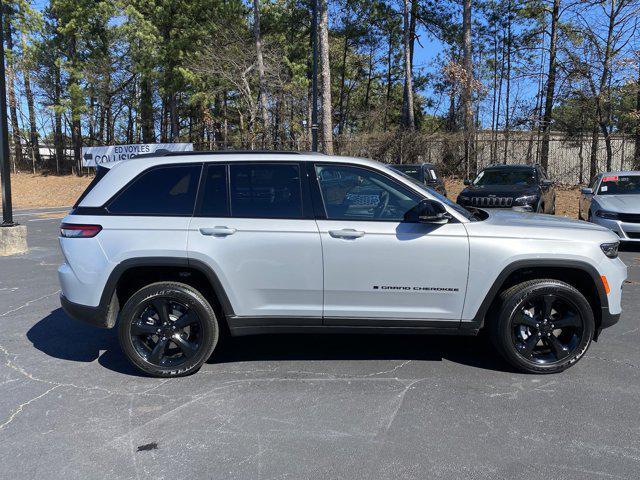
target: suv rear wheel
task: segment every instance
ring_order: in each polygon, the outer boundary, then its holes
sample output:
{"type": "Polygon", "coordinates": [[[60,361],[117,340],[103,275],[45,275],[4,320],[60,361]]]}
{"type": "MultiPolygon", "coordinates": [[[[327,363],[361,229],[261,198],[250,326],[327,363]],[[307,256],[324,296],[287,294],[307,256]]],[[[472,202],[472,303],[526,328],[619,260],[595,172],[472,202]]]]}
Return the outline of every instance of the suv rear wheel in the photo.
{"type": "Polygon", "coordinates": [[[219,337],[219,326],[213,309],[201,293],[188,285],[172,282],[159,282],[144,287],[130,297],[121,311],[119,325],[119,340],[124,353],[132,364],[147,374],[159,377],[170,377],[186,375],[197,371],[213,352],[219,337]]]}
{"type": "Polygon", "coordinates": [[[540,279],[523,282],[508,289],[501,294],[499,308],[496,316],[491,323],[491,338],[498,350],[509,363],[520,371],[532,373],[555,373],[566,369],[578,361],[586,351],[593,339],[595,324],[591,306],[585,297],[574,287],[561,281],[549,279],[540,279]]]}

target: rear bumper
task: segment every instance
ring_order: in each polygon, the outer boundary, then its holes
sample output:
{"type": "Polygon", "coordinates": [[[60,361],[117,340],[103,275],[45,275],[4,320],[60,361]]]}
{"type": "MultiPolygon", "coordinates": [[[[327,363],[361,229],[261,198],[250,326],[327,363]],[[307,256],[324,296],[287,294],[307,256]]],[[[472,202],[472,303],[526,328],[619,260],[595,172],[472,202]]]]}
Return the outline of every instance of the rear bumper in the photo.
{"type": "Polygon", "coordinates": [[[106,310],[99,306],[95,307],[78,304],[70,301],[61,293],[60,298],[61,305],[63,309],[71,318],[102,328],[112,328],[115,322],[115,319],[111,319],[106,310]]]}

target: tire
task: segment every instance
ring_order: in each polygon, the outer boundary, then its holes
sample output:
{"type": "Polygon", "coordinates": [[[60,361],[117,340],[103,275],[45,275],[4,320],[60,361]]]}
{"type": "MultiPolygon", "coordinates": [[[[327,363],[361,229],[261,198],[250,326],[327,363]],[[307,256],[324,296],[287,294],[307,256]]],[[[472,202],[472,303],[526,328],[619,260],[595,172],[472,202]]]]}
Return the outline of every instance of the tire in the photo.
{"type": "Polygon", "coordinates": [[[528,373],[555,373],[563,371],[574,364],[584,355],[592,341],[595,329],[595,322],[591,306],[585,297],[574,287],[561,281],[550,279],[537,279],[518,284],[501,293],[497,310],[490,322],[490,337],[497,350],[517,370],[528,373]]]}
{"type": "Polygon", "coordinates": [[[174,377],[188,375],[197,371],[213,352],[219,339],[220,330],[214,310],[201,293],[189,285],[173,282],[158,282],[144,287],[130,297],[120,313],[118,331],[121,348],[130,362],[141,371],[154,377],[174,377]]]}

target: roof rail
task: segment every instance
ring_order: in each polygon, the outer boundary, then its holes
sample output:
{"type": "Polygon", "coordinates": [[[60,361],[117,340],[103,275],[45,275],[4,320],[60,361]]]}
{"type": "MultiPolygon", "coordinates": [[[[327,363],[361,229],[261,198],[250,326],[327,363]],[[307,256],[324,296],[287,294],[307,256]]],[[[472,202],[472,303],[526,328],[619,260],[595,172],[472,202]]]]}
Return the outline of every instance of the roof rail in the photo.
{"type": "Polygon", "coordinates": [[[135,155],[133,158],[161,157],[170,156],[197,155],[231,155],[235,154],[250,155],[278,154],[283,155],[285,154],[290,155],[305,155],[303,154],[313,155],[317,154],[322,155],[321,153],[317,152],[291,151],[263,150],[226,150],[204,151],[170,151],[166,149],[159,149],[154,152],[135,155]]]}

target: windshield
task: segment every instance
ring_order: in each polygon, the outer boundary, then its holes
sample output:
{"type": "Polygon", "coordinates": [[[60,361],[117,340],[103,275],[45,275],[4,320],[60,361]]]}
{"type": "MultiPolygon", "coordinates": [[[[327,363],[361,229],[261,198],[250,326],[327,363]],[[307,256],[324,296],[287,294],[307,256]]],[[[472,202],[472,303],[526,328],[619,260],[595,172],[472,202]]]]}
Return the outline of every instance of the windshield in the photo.
{"type": "Polygon", "coordinates": [[[419,181],[424,181],[424,172],[421,166],[411,165],[394,165],[392,168],[410,177],[419,181]]]}
{"type": "Polygon", "coordinates": [[[635,194],[640,194],[640,175],[613,175],[611,176],[604,176],[600,184],[598,192],[599,195],[612,195],[635,194]]]}
{"type": "Polygon", "coordinates": [[[471,221],[477,221],[478,219],[475,215],[461,206],[430,188],[425,186],[424,184],[413,178],[403,172],[398,170],[394,167],[387,167],[391,170],[405,178],[418,187],[422,191],[431,195],[454,210],[465,218],[471,221]]]}
{"type": "Polygon", "coordinates": [[[472,183],[476,186],[499,185],[535,185],[536,181],[535,173],[533,169],[526,169],[497,169],[483,170],[472,183]]]}

